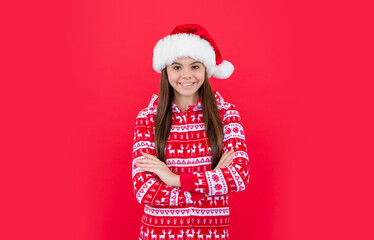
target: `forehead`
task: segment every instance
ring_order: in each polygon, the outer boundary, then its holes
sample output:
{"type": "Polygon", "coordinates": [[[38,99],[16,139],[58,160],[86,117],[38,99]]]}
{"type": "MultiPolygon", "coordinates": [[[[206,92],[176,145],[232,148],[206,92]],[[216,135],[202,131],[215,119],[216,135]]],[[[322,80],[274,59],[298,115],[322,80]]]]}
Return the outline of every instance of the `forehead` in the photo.
{"type": "Polygon", "coordinates": [[[201,61],[195,59],[190,57],[180,57],[176,59],[172,62],[174,63],[187,64],[189,64],[193,62],[200,62],[201,64],[201,61]]]}

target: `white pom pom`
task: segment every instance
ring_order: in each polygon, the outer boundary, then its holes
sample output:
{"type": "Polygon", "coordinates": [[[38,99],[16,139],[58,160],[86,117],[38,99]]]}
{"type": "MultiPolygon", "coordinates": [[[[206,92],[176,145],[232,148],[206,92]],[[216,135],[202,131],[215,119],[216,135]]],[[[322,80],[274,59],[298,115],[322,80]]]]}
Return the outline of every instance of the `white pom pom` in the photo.
{"type": "Polygon", "coordinates": [[[223,60],[224,61],[220,64],[215,66],[214,73],[213,72],[213,77],[220,79],[225,79],[229,77],[233,72],[234,70],[234,66],[229,61],[223,60]]]}

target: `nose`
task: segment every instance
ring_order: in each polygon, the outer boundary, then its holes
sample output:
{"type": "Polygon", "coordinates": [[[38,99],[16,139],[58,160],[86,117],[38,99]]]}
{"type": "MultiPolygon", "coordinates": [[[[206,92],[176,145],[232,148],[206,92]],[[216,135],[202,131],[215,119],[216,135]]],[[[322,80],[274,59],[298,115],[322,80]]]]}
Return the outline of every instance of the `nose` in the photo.
{"type": "Polygon", "coordinates": [[[182,74],[182,78],[185,79],[190,79],[192,76],[192,74],[190,70],[188,69],[184,69],[182,74]]]}

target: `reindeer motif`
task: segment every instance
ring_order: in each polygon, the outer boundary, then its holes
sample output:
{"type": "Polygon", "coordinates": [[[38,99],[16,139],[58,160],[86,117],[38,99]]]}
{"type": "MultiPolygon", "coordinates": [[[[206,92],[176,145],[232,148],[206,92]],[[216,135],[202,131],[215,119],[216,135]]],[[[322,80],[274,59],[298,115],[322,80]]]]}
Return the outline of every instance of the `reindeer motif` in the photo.
{"type": "Polygon", "coordinates": [[[202,179],[199,178],[198,181],[198,185],[202,185],[203,183],[202,179]]]}
{"type": "Polygon", "coordinates": [[[203,114],[199,113],[197,119],[200,123],[202,116],[203,118],[203,114]]]}
{"type": "Polygon", "coordinates": [[[142,238],[144,238],[143,225],[141,225],[141,234],[142,238]]]}
{"type": "Polygon", "coordinates": [[[192,122],[195,122],[196,120],[196,115],[194,114],[191,115],[192,122]]]}
{"type": "Polygon", "coordinates": [[[160,191],[163,192],[165,196],[169,195],[170,193],[168,190],[164,189],[160,191]]]}
{"type": "Polygon", "coordinates": [[[213,199],[213,205],[216,206],[217,206],[217,198],[215,196],[213,199]]]}
{"type": "Polygon", "coordinates": [[[192,228],[192,233],[191,234],[189,233],[190,229],[189,228],[186,232],[187,236],[187,239],[193,240],[193,238],[195,234],[194,230],[192,228]]]}
{"type": "Polygon", "coordinates": [[[183,118],[179,115],[177,115],[176,118],[176,120],[179,120],[179,123],[182,124],[183,122],[183,118]]]}
{"type": "Polygon", "coordinates": [[[145,132],[144,134],[146,138],[150,138],[150,132],[148,130],[146,134],[145,132]]]}
{"type": "Polygon", "coordinates": [[[168,146],[168,151],[170,155],[170,156],[174,156],[175,152],[175,149],[171,149],[171,145],[168,146]]]}
{"type": "Polygon", "coordinates": [[[205,154],[205,149],[206,148],[202,147],[202,143],[199,143],[199,147],[198,145],[199,149],[199,154],[202,154],[200,153],[205,154]]]}
{"type": "Polygon", "coordinates": [[[215,228],[214,233],[214,235],[215,239],[219,239],[221,237],[219,236],[221,235],[217,234],[217,230],[215,228]]]}
{"type": "Polygon", "coordinates": [[[193,144],[193,148],[191,150],[191,156],[194,156],[192,157],[196,156],[196,148],[195,144],[193,144]]]}
{"type": "Polygon", "coordinates": [[[224,228],[223,233],[221,236],[221,239],[226,239],[227,236],[228,238],[228,231],[229,230],[225,229],[224,228]]]}
{"type": "Polygon", "coordinates": [[[147,173],[145,174],[146,178],[153,177],[153,175],[149,173],[147,173]]]}
{"type": "Polygon", "coordinates": [[[199,239],[203,240],[204,238],[204,234],[200,234],[201,230],[199,229],[197,232],[198,239],[199,239]]]}
{"type": "Polygon", "coordinates": [[[139,180],[137,181],[144,181],[144,179],[142,175],[140,174],[137,179],[139,180]]]}
{"type": "Polygon", "coordinates": [[[152,240],[154,239],[157,240],[157,234],[153,234],[154,232],[154,228],[153,230],[152,228],[151,233],[152,240]]]}
{"type": "Polygon", "coordinates": [[[181,154],[182,155],[183,154],[183,150],[184,148],[182,144],[181,145],[181,150],[179,149],[177,149],[177,154],[181,154]]]}
{"type": "Polygon", "coordinates": [[[212,235],[212,232],[210,228],[209,230],[209,236],[208,234],[204,237],[206,237],[206,240],[211,239],[212,235]]]}
{"type": "Polygon", "coordinates": [[[235,164],[235,167],[239,170],[243,169],[241,168],[243,167],[239,164],[235,164]]]}
{"type": "Polygon", "coordinates": [[[159,235],[159,240],[164,239],[165,239],[166,232],[163,228],[162,232],[164,233],[161,235],[159,235]]]}
{"type": "Polygon", "coordinates": [[[228,205],[228,198],[227,195],[224,199],[224,204],[228,205]]]}
{"type": "Polygon", "coordinates": [[[169,228],[168,235],[169,240],[170,240],[175,238],[175,234],[172,235],[171,232],[172,232],[169,228]]]}
{"type": "Polygon", "coordinates": [[[148,234],[149,236],[149,229],[148,227],[146,232],[144,232],[144,239],[148,239],[147,240],[149,239],[148,234]]]}
{"type": "Polygon", "coordinates": [[[137,129],[137,133],[135,134],[137,134],[137,138],[143,139],[142,138],[142,136],[143,134],[139,132],[139,129],[137,129]]]}
{"type": "Polygon", "coordinates": [[[180,230],[181,234],[177,234],[177,240],[183,240],[184,238],[183,239],[184,233],[184,231],[182,230],[180,230]]]}

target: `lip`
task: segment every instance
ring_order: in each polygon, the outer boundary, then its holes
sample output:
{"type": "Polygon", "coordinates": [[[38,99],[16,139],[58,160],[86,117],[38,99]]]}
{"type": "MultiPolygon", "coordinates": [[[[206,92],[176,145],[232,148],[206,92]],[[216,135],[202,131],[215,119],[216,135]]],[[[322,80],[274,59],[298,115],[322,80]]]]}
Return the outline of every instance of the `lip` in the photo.
{"type": "Polygon", "coordinates": [[[178,85],[180,85],[182,88],[187,89],[191,88],[195,85],[194,84],[196,84],[196,82],[179,82],[178,85]],[[182,85],[187,83],[192,83],[192,85],[186,86],[184,86],[182,85]]]}

